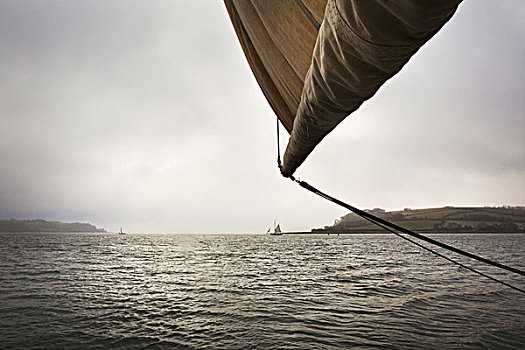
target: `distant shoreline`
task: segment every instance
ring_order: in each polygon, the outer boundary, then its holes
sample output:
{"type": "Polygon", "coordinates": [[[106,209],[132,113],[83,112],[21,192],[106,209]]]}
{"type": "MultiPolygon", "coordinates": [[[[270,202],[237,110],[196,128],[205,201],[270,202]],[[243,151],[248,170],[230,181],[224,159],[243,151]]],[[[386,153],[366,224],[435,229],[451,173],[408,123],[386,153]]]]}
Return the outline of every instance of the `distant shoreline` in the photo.
{"type": "MultiPolygon", "coordinates": [[[[372,234],[392,234],[385,230],[374,230],[372,231],[363,231],[357,232],[359,231],[346,232],[326,231],[304,232],[281,232],[285,235],[295,235],[308,234],[331,235],[349,235],[372,234]]],[[[452,235],[465,234],[463,235],[474,234],[480,234],[484,235],[491,234],[525,234],[523,231],[519,232],[448,232],[426,231],[419,230],[416,232],[420,233],[431,234],[452,235]]]]}
{"type": "MultiPolygon", "coordinates": [[[[391,233],[387,231],[369,231],[367,232],[282,232],[283,235],[297,236],[302,235],[324,235],[328,236],[347,235],[390,235],[391,233]]],[[[107,234],[112,235],[117,233],[115,232],[99,231],[0,231],[0,234],[67,234],[107,234]]],[[[169,232],[147,232],[143,233],[134,233],[140,235],[237,235],[260,236],[264,236],[273,237],[273,236],[262,232],[258,233],[191,233],[169,232]]],[[[525,232],[428,232],[418,231],[418,233],[423,233],[427,235],[504,235],[525,235],[525,232]]]]}
{"type": "Polygon", "coordinates": [[[0,220],[0,232],[5,233],[42,233],[46,232],[63,233],[106,233],[106,230],[102,228],[98,228],[92,224],[75,222],[76,223],[66,223],[58,221],[48,221],[40,219],[26,220],[19,220],[12,219],[8,220],[0,220]]]}
{"type": "MultiPolygon", "coordinates": [[[[498,207],[454,207],[449,206],[440,208],[411,209],[407,208],[403,210],[389,212],[379,208],[372,209],[365,212],[415,232],[444,234],[451,233],[478,233],[482,234],[491,233],[525,233],[525,207],[521,206],[515,207],[508,206],[498,207]]],[[[365,219],[353,213],[349,213],[334,221],[333,225],[310,230],[316,233],[375,233],[384,231],[365,219]]]]}

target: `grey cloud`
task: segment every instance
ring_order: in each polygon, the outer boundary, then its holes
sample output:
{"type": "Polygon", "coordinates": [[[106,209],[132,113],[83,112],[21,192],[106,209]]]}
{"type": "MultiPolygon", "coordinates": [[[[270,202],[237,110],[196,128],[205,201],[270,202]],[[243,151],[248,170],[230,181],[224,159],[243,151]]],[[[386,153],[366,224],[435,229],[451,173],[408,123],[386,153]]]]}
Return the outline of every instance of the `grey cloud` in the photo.
{"type": "MultiPolygon", "coordinates": [[[[114,230],[123,224],[128,231],[164,231],[193,232],[260,231],[277,216],[285,228],[298,230],[326,225],[345,212],[303,192],[278,176],[275,164],[275,120],[246,63],[222,3],[203,1],[0,1],[0,161],[0,217],[39,217],[62,220],[86,220],[114,230]]],[[[301,176],[359,206],[396,208],[452,204],[523,204],[525,172],[524,70],[521,62],[525,52],[524,5],[518,0],[496,3],[488,1],[464,2],[455,18],[409,62],[399,75],[387,83],[376,96],[326,138],[299,172],[301,176]]]]}

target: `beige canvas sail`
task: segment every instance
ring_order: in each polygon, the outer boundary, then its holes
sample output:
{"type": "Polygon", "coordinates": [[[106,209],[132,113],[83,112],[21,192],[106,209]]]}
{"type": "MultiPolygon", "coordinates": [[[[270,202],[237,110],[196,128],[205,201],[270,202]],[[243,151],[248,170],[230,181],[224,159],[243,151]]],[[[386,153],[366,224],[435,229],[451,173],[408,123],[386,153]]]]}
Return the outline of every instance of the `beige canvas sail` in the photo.
{"type": "Polygon", "coordinates": [[[383,83],[398,72],[416,51],[435,34],[453,15],[461,0],[243,0],[224,0],[230,17],[249,64],[263,92],[279,119],[291,136],[284,155],[283,174],[288,177],[297,169],[321,140],[347,116],[354,111],[366,100],[373,96],[383,83]]]}

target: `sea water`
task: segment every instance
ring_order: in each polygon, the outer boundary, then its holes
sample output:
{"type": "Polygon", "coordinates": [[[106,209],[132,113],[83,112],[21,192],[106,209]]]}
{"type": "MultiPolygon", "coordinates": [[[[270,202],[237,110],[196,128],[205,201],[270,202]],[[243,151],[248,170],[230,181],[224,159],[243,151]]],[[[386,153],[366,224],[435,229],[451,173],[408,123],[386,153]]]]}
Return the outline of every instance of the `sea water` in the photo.
{"type": "MultiPolygon", "coordinates": [[[[263,235],[106,234],[13,233],[0,235],[0,349],[320,349],[354,348],[365,349],[525,349],[525,295],[456,266],[392,235],[287,235],[275,237],[263,235]]],[[[433,237],[468,251],[525,270],[525,235],[504,235],[438,235],[433,237]]],[[[460,258],[457,259],[520,288],[525,288],[525,279],[460,258]]]]}

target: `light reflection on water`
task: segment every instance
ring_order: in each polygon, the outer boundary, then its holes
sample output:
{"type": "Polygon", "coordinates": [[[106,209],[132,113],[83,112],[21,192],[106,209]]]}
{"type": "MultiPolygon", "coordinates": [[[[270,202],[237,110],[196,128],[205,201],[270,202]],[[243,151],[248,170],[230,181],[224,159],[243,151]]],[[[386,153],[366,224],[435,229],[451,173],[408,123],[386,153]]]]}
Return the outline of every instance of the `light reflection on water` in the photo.
{"type": "MultiPolygon", "coordinates": [[[[28,349],[37,348],[222,348],[385,348],[392,349],[421,348],[522,349],[525,342],[525,296],[466,271],[390,235],[310,235],[271,237],[263,235],[153,235],[71,234],[0,234],[0,347],[28,349]]],[[[446,243],[525,270],[525,235],[450,235],[438,237],[446,243]]],[[[525,289],[525,281],[489,267],[479,267],[483,271],[525,289]]]]}

